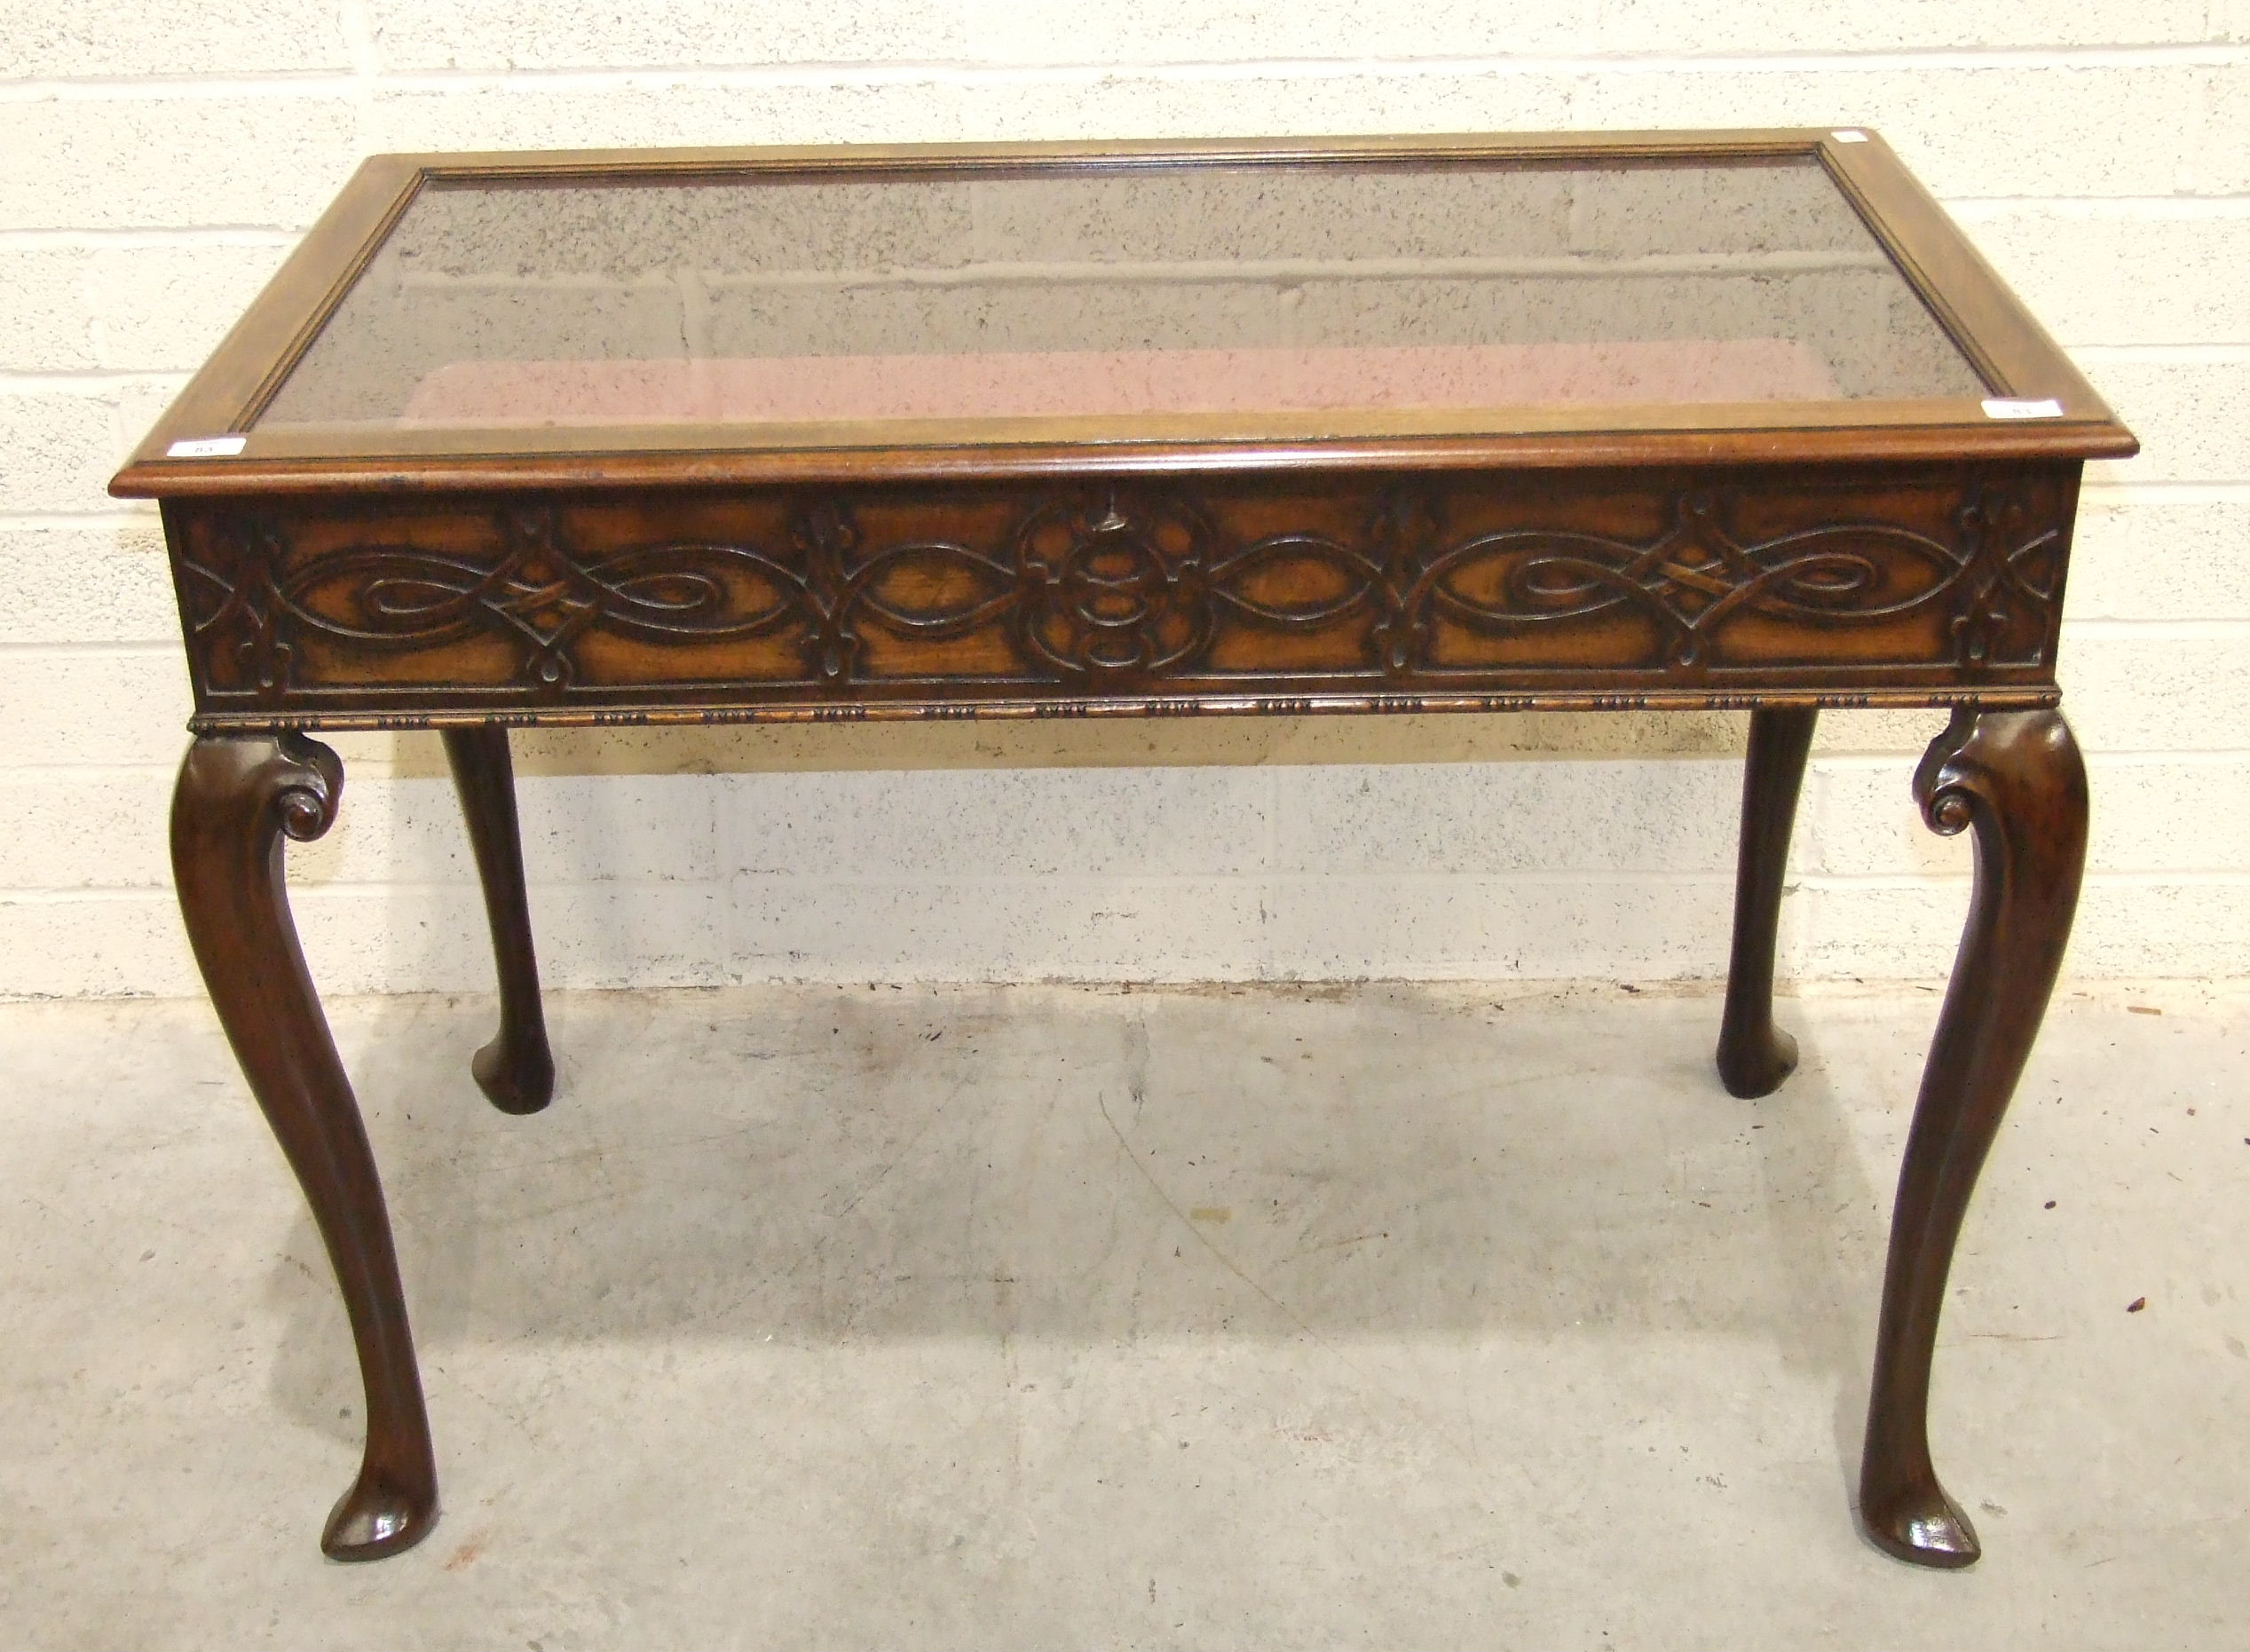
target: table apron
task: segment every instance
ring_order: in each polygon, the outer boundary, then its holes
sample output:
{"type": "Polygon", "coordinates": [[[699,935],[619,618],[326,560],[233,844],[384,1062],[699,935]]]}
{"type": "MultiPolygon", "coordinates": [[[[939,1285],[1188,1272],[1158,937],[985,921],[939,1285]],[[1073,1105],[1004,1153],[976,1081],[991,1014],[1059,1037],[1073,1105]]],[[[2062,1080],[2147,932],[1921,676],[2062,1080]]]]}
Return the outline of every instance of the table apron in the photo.
{"type": "Polygon", "coordinates": [[[1407,475],[1331,474],[998,484],[174,499],[164,509],[201,729],[874,719],[1829,705],[2049,706],[2079,464],[2023,462],[1407,475]]]}

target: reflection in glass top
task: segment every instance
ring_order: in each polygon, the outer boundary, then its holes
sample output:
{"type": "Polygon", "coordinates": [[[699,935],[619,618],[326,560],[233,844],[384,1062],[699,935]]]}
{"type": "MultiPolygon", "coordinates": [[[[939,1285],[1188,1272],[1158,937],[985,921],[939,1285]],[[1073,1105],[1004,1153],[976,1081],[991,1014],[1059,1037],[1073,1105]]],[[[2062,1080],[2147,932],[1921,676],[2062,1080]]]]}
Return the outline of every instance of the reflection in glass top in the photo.
{"type": "Polygon", "coordinates": [[[430,185],[416,198],[260,418],[261,426],[829,422],[864,420],[1981,396],[1985,388],[1814,159],[1737,162],[1213,165],[1120,171],[782,181],[430,185]]]}

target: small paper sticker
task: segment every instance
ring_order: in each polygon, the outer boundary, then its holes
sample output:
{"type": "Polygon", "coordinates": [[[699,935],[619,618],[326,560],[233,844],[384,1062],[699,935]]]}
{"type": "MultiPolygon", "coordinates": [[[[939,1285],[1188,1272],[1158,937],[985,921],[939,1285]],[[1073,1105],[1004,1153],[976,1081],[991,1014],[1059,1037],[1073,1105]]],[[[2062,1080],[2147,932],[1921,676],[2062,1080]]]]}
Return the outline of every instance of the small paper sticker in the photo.
{"type": "Polygon", "coordinates": [[[1831,132],[1831,139],[1837,143],[1862,143],[1868,140],[1867,132],[1857,130],[1841,130],[1831,132]]]}
{"type": "Polygon", "coordinates": [[[2064,410],[2059,401],[2052,399],[1988,399],[1982,402],[1983,410],[1987,417],[1998,420],[2016,420],[2060,418],[2064,416],[2064,410]]]}
{"type": "Polygon", "coordinates": [[[174,441],[167,448],[167,456],[172,458],[196,458],[238,455],[244,450],[247,438],[241,434],[222,437],[174,441]]]}

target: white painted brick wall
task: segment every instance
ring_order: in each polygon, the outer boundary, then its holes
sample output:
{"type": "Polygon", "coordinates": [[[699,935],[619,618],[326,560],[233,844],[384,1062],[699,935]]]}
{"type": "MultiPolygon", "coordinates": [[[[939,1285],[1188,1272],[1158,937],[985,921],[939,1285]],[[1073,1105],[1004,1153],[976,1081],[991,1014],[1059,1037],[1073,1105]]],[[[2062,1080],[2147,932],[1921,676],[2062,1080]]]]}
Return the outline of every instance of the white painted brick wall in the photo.
{"type": "MultiPolygon", "coordinates": [[[[2096,778],[2095,843],[2072,968],[2088,976],[2250,975],[2250,0],[1309,0],[833,4],[707,0],[0,0],[0,995],[194,991],[169,891],[162,825],[187,700],[154,513],[106,499],[106,477],[364,154],[386,148],[1857,123],[1884,130],[2146,439],[2143,459],[2091,469],[2070,597],[2064,684],[2096,778]]],[[[772,977],[1709,976],[1723,966],[1742,719],[1718,715],[641,732],[521,740],[525,826],[546,972],[558,984],[654,984],[772,977]]],[[[472,871],[433,738],[339,737],[351,774],[340,826],[292,858],[300,925],[320,978],[336,990],[484,989],[490,978],[472,871]]],[[[1921,828],[1906,783],[1934,714],[1829,716],[1809,782],[1784,923],[1784,971],[1812,979],[1935,975],[1947,963],[1966,897],[1967,848],[1921,828]]]]}

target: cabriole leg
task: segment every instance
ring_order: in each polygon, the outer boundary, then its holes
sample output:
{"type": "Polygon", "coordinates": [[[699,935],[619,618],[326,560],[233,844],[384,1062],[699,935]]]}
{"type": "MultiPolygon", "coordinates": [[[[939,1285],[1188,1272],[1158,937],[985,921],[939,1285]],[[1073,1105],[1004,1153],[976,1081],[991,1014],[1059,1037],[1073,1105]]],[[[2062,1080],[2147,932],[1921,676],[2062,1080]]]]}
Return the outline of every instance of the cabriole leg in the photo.
{"type": "Polygon", "coordinates": [[[1906,1152],[1892,1221],[1861,1474],[1860,1514],[1872,1541],[1900,1559],[1937,1567],[1967,1566],[1981,1553],[1970,1522],[1938,1481],[1928,1448],[1926,1414],[1932,1354],[1953,1251],[1974,1185],[2040,1026],[2064,951],[2080,882],[2088,814],[2085,770],[2067,724],[2057,711],[1978,712],[1963,707],[1930,748],[1916,773],[1914,790],[1930,828],[1946,835],[1974,828],[1977,867],[1971,907],[1930,1055],[1906,1152]]]}
{"type": "Polygon", "coordinates": [[[501,1023],[496,1037],[472,1059],[472,1073],[480,1087],[496,1107],[513,1115],[535,1112],[547,1105],[553,1093],[554,1068],[545,1026],[526,896],[508,732],[502,726],[444,730],[444,742],[478,867],[496,960],[501,1001],[501,1023]]]}
{"type": "Polygon", "coordinates": [[[1752,1099],[1774,1091],[1797,1063],[1797,1044],[1772,1024],[1772,986],[1778,919],[1793,824],[1818,711],[1806,707],[1761,709],[1753,713],[1745,771],[1733,946],[1717,1063],[1724,1085],[1735,1096],[1752,1099]]]}
{"type": "Polygon", "coordinates": [[[196,739],[178,777],[171,823],[172,857],[186,927],[214,1005],[250,1087],[303,1188],[340,1284],[359,1356],[366,1398],[366,1442],[360,1474],[328,1518],[321,1547],[337,1560],[370,1560],[407,1549],[429,1533],[437,1518],[435,1467],[424,1404],[381,1188],[359,1113],[303,958],[286,896],[283,839],[314,840],[332,823],[341,787],[342,768],[333,750],[298,734],[196,739]]]}

